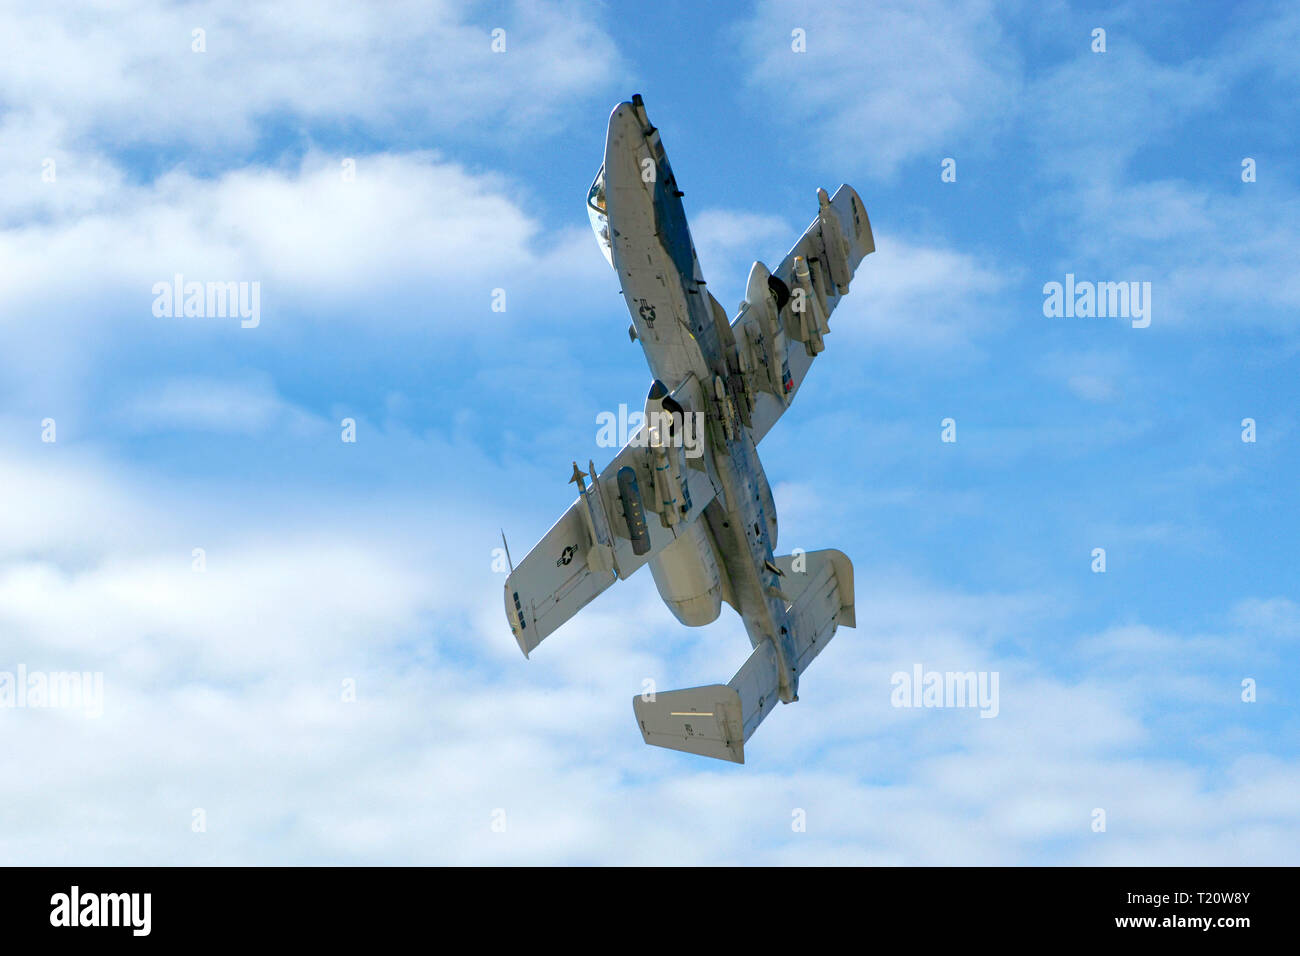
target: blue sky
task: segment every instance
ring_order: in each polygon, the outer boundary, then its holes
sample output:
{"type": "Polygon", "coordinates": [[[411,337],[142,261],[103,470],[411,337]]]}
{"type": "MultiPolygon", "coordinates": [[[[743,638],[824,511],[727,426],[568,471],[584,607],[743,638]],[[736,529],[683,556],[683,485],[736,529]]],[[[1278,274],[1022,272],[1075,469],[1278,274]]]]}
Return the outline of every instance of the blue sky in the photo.
{"type": "Polygon", "coordinates": [[[102,671],[103,715],[34,708],[0,709],[0,858],[17,863],[1300,863],[1297,517],[1300,228],[1296,128],[1300,15],[1288,4],[684,4],[467,3],[218,5],[137,3],[0,11],[0,572],[0,669],[102,671]],[[798,400],[759,449],[778,502],[781,551],[838,547],[855,562],[858,628],[842,630],[801,683],[801,700],[764,722],[742,768],[643,746],[629,704],[648,677],[665,689],[727,680],[750,650],[734,614],[694,631],[676,624],[644,574],[609,590],[525,662],[510,635],[491,558],[502,526],[519,558],[570,502],[569,462],[609,458],[596,444],[596,414],[642,402],[649,379],[613,276],[590,234],[582,200],[600,162],[608,111],[637,91],[664,136],[713,294],[733,311],[754,258],[775,266],[815,214],[815,188],[851,183],[864,199],[877,237],[798,400]],[[891,707],[891,674],[924,668],[1000,673],[1000,714],[891,707]],[[179,273],[192,280],[260,282],[261,322],[154,316],[152,286],[179,273]],[[1151,283],[1151,321],[1045,317],[1043,286],[1065,278],[1151,283]]]}

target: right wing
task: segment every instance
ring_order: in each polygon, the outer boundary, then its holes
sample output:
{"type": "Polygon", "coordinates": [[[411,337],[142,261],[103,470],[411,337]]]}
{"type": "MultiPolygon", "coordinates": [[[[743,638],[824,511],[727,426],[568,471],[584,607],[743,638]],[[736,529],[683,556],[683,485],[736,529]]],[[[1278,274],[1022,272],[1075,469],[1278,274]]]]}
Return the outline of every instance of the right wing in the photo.
{"type": "MultiPolygon", "coordinates": [[[[599,475],[575,473],[586,489],[510,574],[505,585],[505,607],[514,635],[525,656],[548,636],[619,578],[627,578],[685,531],[717,494],[708,454],[689,460],[681,447],[650,448],[644,424],[599,475]]],[[[692,376],[672,394],[685,409],[702,407],[696,382],[692,376]]]]}
{"type": "Polygon", "coordinates": [[[731,327],[738,345],[746,347],[753,395],[752,432],[756,445],[779,418],[794,397],[815,357],[823,348],[822,337],[830,330],[826,322],[845,293],[862,259],[876,249],[870,223],[860,197],[852,187],[842,184],[828,202],[824,192],[819,190],[819,215],[772,274],[792,297],[778,307],[768,288],[766,271],[756,262],[746,292],[747,302],[731,327]]]}

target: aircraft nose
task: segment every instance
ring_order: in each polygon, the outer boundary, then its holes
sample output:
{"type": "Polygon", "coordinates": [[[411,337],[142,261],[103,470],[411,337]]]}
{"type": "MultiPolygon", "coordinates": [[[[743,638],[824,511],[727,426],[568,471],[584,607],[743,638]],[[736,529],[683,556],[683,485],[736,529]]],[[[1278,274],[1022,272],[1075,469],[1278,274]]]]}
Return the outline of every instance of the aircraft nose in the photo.
{"type": "Polygon", "coordinates": [[[631,103],[625,102],[615,107],[610,116],[608,127],[606,152],[608,157],[611,146],[617,142],[625,146],[635,147],[644,138],[641,130],[641,126],[631,103]]]}
{"type": "Polygon", "coordinates": [[[633,189],[636,193],[644,190],[637,156],[645,152],[645,138],[639,121],[630,103],[621,103],[611,114],[604,157],[607,200],[611,204],[611,209],[620,202],[619,198],[624,190],[633,189]]]}
{"type": "Polygon", "coordinates": [[[635,120],[634,109],[632,102],[625,101],[616,105],[611,112],[610,119],[611,126],[617,121],[626,118],[635,120]]]}

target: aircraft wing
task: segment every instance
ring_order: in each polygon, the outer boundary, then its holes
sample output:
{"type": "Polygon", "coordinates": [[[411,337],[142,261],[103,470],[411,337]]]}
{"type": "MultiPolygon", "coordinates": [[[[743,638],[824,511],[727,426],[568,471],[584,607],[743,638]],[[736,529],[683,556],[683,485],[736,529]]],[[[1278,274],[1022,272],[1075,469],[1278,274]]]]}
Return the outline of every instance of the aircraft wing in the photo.
{"type": "Polygon", "coordinates": [[[852,187],[842,184],[829,199],[819,190],[819,215],[772,274],[793,296],[779,308],[779,329],[764,312],[771,306],[765,294],[765,275],[757,284],[752,271],[746,304],[731,326],[737,342],[747,346],[755,396],[751,429],[755,443],[759,442],[794,398],[816,355],[823,349],[823,336],[830,331],[826,321],[845,293],[862,259],[875,250],[870,223],[863,202],[852,187]]]}
{"type": "MultiPolygon", "coordinates": [[[[618,579],[628,577],[684,532],[717,494],[707,454],[690,459],[682,447],[652,448],[644,424],[598,476],[592,466],[585,476],[575,467],[574,479],[581,489],[578,498],[510,574],[505,585],[505,607],[513,632],[525,657],[544,639],[618,579]]],[[[698,407],[699,398],[690,392],[698,388],[693,377],[672,394],[687,407],[698,407]]]]}

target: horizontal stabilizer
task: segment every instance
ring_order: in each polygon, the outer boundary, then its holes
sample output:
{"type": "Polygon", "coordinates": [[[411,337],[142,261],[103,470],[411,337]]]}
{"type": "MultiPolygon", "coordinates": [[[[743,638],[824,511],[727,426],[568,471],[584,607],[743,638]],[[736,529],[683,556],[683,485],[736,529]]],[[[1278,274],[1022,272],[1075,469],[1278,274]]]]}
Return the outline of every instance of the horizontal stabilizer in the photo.
{"type": "MultiPolygon", "coordinates": [[[[718,684],[661,693],[648,700],[640,696],[633,699],[635,713],[645,743],[744,764],[744,745],[778,701],[779,675],[777,651],[771,640],[762,641],[727,685],[718,684]]],[[[840,625],[855,626],[853,570],[850,560],[840,550],[826,550],[776,557],[792,625],[796,673],[801,674],[828,643],[840,625]]]]}
{"type": "Polygon", "coordinates": [[[792,619],[798,673],[802,674],[833,636],[838,626],[855,627],[854,587],[852,563],[849,558],[838,550],[829,549],[777,557],[774,561],[782,573],[782,589],[789,602],[788,611],[792,619]]]}
{"type": "Polygon", "coordinates": [[[764,640],[753,652],[728,685],[712,685],[657,694],[653,700],[634,697],[634,710],[646,743],[744,764],[744,744],[776,702],[777,672],[776,651],[771,641],[764,640]]]}
{"type": "Polygon", "coordinates": [[[639,695],[633,699],[635,713],[646,743],[743,764],[743,722],[740,696],[732,687],[716,684],[701,687],[658,693],[650,701],[639,695]]]}

